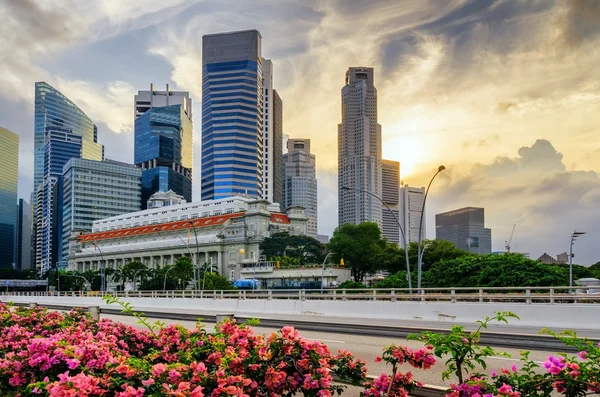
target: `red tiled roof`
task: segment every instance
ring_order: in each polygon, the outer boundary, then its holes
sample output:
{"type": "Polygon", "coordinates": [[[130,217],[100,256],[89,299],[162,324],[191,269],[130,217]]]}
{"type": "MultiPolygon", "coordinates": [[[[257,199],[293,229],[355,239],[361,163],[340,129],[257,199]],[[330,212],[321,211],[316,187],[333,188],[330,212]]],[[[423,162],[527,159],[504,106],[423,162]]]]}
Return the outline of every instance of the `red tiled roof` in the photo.
{"type": "Polygon", "coordinates": [[[287,215],[279,213],[272,213],[271,216],[271,222],[278,224],[290,224],[290,221],[287,215]]]}
{"type": "MultiPolygon", "coordinates": [[[[237,218],[243,216],[244,212],[228,214],[177,221],[159,224],[139,226],[135,227],[80,235],[78,238],[81,242],[116,238],[126,236],[141,235],[164,231],[169,231],[187,229],[192,229],[190,222],[197,228],[224,224],[228,219],[237,218]]],[[[287,223],[279,221],[277,223],[287,223]]],[[[287,216],[283,215],[287,220],[287,216]]],[[[273,221],[273,214],[271,218],[273,221]]]]}

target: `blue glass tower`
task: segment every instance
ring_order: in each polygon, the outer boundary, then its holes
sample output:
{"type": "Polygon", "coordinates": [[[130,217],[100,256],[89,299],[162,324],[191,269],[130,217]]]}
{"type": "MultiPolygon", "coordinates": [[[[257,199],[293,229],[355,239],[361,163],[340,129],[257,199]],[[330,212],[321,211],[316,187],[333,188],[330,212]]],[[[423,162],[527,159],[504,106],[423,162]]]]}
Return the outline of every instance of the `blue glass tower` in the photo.
{"type": "Polygon", "coordinates": [[[143,169],[142,174],[142,207],[145,208],[149,197],[156,192],[166,192],[171,189],[176,193],[183,196],[188,202],[192,202],[192,167],[193,131],[192,122],[182,105],[173,105],[169,106],[154,107],[147,110],[135,120],[135,145],[134,162],[143,169]]]}
{"type": "Polygon", "coordinates": [[[17,203],[18,171],[19,136],[8,130],[0,127],[0,231],[0,268],[11,268],[16,261],[14,250],[15,250],[15,238],[17,222],[17,214],[18,210],[17,203]]]}
{"type": "MultiPolygon", "coordinates": [[[[97,127],[92,121],[81,109],[65,96],[46,82],[35,82],[34,134],[34,192],[33,197],[37,200],[32,204],[34,207],[34,230],[36,253],[35,264],[40,272],[45,271],[54,257],[58,257],[58,250],[52,251],[50,242],[39,240],[42,235],[42,223],[45,227],[44,236],[49,236],[48,228],[59,228],[60,224],[54,225],[48,224],[49,220],[43,219],[43,214],[48,212],[49,207],[41,208],[41,203],[58,205],[57,196],[46,197],[58,189],[59,177],[62,173],[62,167],[70,157],[80,157],[93,160],[104,160],[104,146],[97,143],[97,127]],[[56,144],[52,152],[51,160],[47,158],[46,147],[51,138],[52,132],[80,136],[80,149],[75,156],[68,157],[70,153],[60,153],[60,145],[56,144]],[[46,169],[47,164],[53,164],[53,170],[46,169]],[[46,252],[44,259],[44,265],[42,265],[42,252],[46,252]]],[[[55,262],[51,263],[53,267],[55,262]]]]}
{"type": "Polygon", "coordinates": [[[47,128],[44,150],[44,166],[45,174],[38,193],[37,240],[38,251],[36,255],[42,274],[54,267],[61,258],[62,217],[63,205],[63,166],[72,158],[77,158],[81,157],[83,137],[73,133],[69,130],[56,127],[47,128]]]}
{"type": "Polygon", "coordinates": [[[201,195],[202,200],[218,199],[241,194],[257,197],[262,196],[263,172],[263,136],[262,127],[263,91],[262,84],[263,80],[261,50],[261,34],[255,30],[208,35],[203,36],[203,91],[202,114],[202,172],[201,195]]]}

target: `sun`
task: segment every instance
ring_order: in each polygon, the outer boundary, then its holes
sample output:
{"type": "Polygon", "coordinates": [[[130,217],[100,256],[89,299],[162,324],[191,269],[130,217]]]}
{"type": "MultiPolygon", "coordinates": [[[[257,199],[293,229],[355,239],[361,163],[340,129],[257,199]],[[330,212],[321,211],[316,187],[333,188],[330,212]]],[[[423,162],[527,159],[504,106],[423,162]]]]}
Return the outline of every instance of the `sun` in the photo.
{"type": "Polygon", "coordinates": [[[431,160],[426,149],[426,143],[424,139],[413,136],[403,135],[405,136],[385,137],[383,145],[383,158],[389,160],[400,161],[400,175],[401,179],[412,176],[418,165],[425,163],[431,160]]]}

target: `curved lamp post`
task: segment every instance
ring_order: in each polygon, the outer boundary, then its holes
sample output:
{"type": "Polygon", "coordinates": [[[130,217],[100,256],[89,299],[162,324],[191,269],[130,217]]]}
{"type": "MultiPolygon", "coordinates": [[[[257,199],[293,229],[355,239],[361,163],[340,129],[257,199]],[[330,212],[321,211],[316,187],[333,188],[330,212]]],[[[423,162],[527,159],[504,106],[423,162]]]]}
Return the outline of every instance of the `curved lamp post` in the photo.
{"type": "Polygon", "coordinates": [[[320,292],[322,295],[323,291],[324,277],[325,269],[325,265],[327,260],[329,256],[334,254],[336,253],[330,252],[326,255],[326,256],[323,262],[322,267],[321,287],[321,290],[320,292]]]}
{"type": "Polygon", "coordinates": [[[422,294],[421,286],[422,266],[422,261],[423,253],[424,249],[421,249],[422,237],[422,230],[424,214],[425,209],[426,201],[430,187],[433,181],[437,175],[446,169],[444,165],[440,165],[437,171],[431,179],[427,187],[424,197],[420,219],[419,225],[418,244],[417,248],[418,250],[418,262],[417,266],[418,274],[418,286],[417,286],[419,294],[422,294]]]}
{"type": "Polygon", "coordinates": [[[134,291],[137,290],[137,274],[141,271],[146,270],[144,269],[138,269],[134,274],[133,280],[134,286],[134,291]]]}
{"type": "Polygon", "coordinates": [[[169,271],[175,267],[173,266],[172,266],[168,268],[166,272],[164,277],[163,290],[164,292],[166,289],[166,284],[167,276],[169,271]]]}
{"type": "MultiPolygon", "coordinates": [[[[68,274],[64,274],[61,276],[66,277],[74,277],[83,279],[86,284],[90,286],[90,290],[91,288],[91,284],[84,276],[68,274]]],[[[57,276],[60,277],[60,274],[57,276]]]]}
{"type": "Polygon", "coordinates": [[[94,247],[97,248],[100,254],[101,260],[100,273],[101,271],[101,292],[105,292],[106,290],[106,282],[105,267],[106,265],[103,256],[103,254],[96,240],[94,240],[94,247]]]}
{"type": "Polygon", "coordinates": [[[572,293],[573,281],[573,267],[572,258],[574,257],[573,250],[573,246],[576,239],[580,236],[586,234],[586,232],[579,232],[575,230],[571,235],[570,247],[569,260],[569,284],[570,288],[569,291],[570,295],[572,293]]]}
{"type": "MultiPolygon", "coordinates": [[[[197,278],[196,280],[197,273],[195,268],[197,267],[195,266],[193,266],[193,276],[194,290],[196,289],[197,285],[197,278]]],[[[190,259],[193,258],[193,255],[188,244],[179,236],[177,236],[182,242],[186,247],[190,256],[190,259]]]]}
{"type": "Polygon", "coordinates": [[[398,225],[404,245],[406,267],[407,271],[407,277],[409,289],[409,294],[412,294],[412,286],[410,269],[410,265],[408,253],[408,246],[406,236],[402,227],[396,215],[391,209],[381,198],[374,194],[368,191],[360,189],[352,188],[344,186],[340,189],[348,191],[352,190],[368,194],[380,201],[389,211],[393,216],[398,225]]]}
{"type": "MultiPolygon", "coordinates": [[[[195,237],[196,245],[196,269],[194,272],[198,271],[197,278],[195,274],[194,276],[194,280],[198,280],[199,281],[200,274],[199,255],[199,249],[197,233],[194,223],[190,220],[188,220],[187,223],[190,224],[193,229],[195,237]]],[[[197,287],[196,284],[194,284],[194,289],[195,291],[197,287]]]]}

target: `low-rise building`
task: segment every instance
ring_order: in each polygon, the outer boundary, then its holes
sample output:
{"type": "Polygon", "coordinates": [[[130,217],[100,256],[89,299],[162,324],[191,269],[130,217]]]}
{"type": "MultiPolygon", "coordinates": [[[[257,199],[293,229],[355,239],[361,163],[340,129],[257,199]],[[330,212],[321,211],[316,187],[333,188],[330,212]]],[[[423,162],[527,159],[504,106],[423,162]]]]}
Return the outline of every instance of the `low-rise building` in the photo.
{"type": "Polygon", "coordinates": [[[272,289],[293,289],[300,288],[307,289],[325,287],[336,287],[344,281],[352,279],[351,270],[338,265],[327,265],[324,271],[321,264],[310,265],[301,267],[293,267],[283,268],[278,266],[277,262],[271,261],[262,261],[242,260],[240,271],[240,275],[242,279],[253,279],[258,280],[259,288],[272,289]]]}
{"type": "Polygon", "coordinates": [[[94,222],[91,233],[72,236],[70,245],[69,268],[76,271],[98,270],[103,266],[116,269],[129,261],[137,260],[152,268],[173,264],[183,256],[190,256],[193,262],[201,265],[209,263],[224,276],[231,280],[240,279],[240,265],[244,259],[259,261],[259,245],[262,240],[274,233],[285,231],[295,235],[305,235],[307,231],[307,218],[302,207],[291,207],[281,212],[278,204],[242,197],[231,197],[225,199],[188,203],[150,209],[108,218],[94,222]]]}

